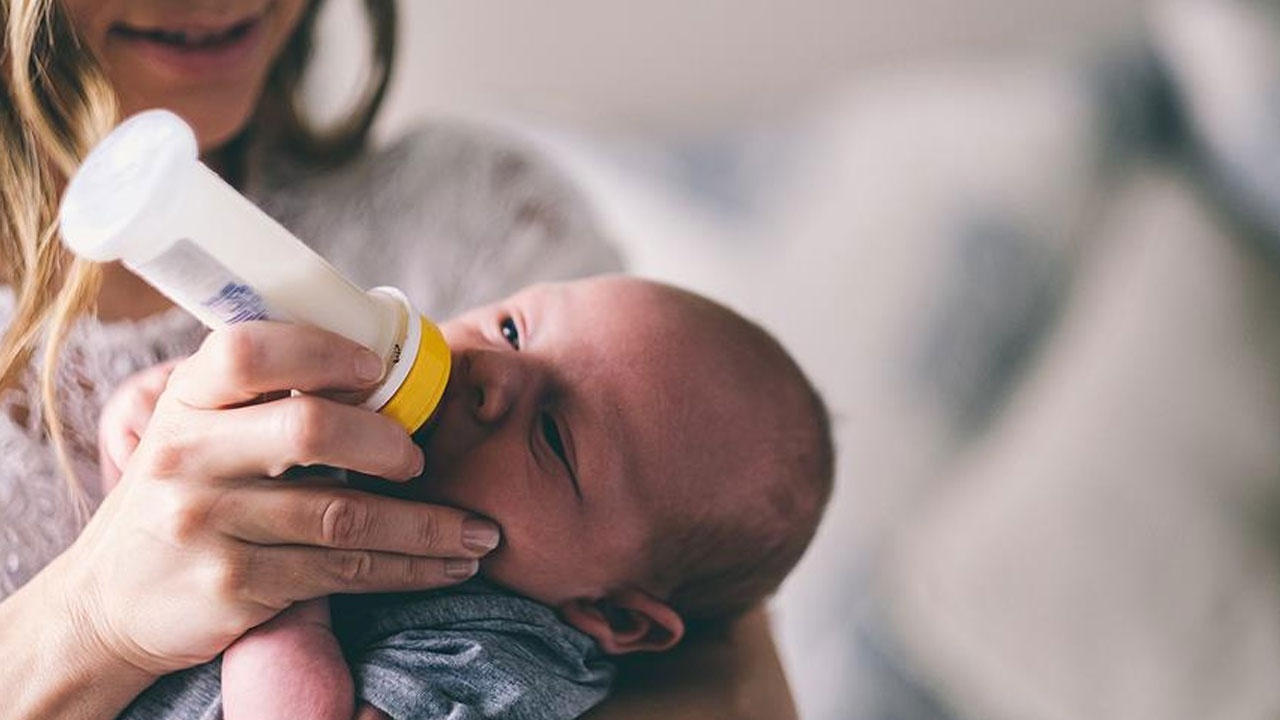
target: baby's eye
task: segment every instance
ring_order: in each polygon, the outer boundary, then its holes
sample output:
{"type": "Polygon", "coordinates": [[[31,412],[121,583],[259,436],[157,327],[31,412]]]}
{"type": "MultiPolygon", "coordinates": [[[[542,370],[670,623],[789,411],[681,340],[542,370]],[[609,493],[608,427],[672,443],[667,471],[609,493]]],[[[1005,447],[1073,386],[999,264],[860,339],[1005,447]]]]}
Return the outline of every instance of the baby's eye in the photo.
{"type": "Polygon", "coordinates": [[[554,417],[550,413],[542,412],[540,418],[541,430],[545,441],[566,471],[575,493],[581,501],[582,491],[575,471],[566,451],[565,444],[558,425],[554,417]]]}
{"type": "Polygon", "coordinates": [[[500,330],[503,337],[513,349],[519,350],[521,345],[519,332],[515,323],[511,317],[505,317],[500,323],[500,330]]]}
{"type": "Polygon", "coordinates": [[[553,452],[565,467],[569,469],[569,465],[565,449],[564,443],[557,424],[554,418],[550,414],[543,412],[540,417],[540,421],[542,432],[546,441],[553,452]]]}

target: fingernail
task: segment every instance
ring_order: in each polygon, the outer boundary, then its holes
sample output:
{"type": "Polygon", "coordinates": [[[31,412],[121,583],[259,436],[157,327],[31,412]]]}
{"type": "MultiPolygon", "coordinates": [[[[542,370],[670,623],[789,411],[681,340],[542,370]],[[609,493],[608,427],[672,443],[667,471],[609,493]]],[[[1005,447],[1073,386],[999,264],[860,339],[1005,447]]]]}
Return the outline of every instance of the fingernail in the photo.
{"type": "Polygon", "coordinates": [[[476,519],[468,519],[463,522],[462,542],[465,547],[476,552],[488,552],[496,548],[500,541],[500,531],[496,525],[487,521],[476,519]]]}
{"type": "Polygon", "coordinates": [[[415,450],[416,458],[414,462],[414,466],[413,475],[415,478],[421,475],[425,469],[425,456],[422,450],[415,445],[415,450]]]}
{"type": "Polygon", "coordinates": [[[363,349],[357,353],[355,363],[355,372],[358,379],[363,382],[370,383],[381,379],[384,371],[384,363],[378,355],[366,349],[363,349]]]}
{"type": "Polygon", "coordinates": [[[478,570],[478,563],[476,560],[454,559],[449,559],[444,562],[445,574],[449,577],[457,579],[464,579],[473,576],[478,570]]]}

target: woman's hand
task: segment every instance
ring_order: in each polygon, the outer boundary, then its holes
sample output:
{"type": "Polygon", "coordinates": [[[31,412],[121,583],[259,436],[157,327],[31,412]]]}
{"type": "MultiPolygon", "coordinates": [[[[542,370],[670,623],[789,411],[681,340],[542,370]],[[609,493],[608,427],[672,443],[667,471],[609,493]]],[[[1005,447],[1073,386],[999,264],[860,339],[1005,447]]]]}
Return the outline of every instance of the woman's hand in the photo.
{"type": "Polygon", "coordinates": [[[144,672],[157,676],[211,659],[244,632],[270,618],[294,602],[338,592],[409,591],[455,584],[475,573],[478,558],[497,544],[497,526],[458,510],[396,500],[324,484],[277,479],[288,467],[324,464],[397,480],[411,479],[421,471],[423,456],[401,427],[383,416],[312,395],[278,397],[286,389],[308,392],[368,390],[381,375],[381,361],[354,343],[321,330],[273,323],[252,323],[213,333],[194,356],[175,366],[120,480],[72,548],[50,566],[68,606],[92,637],[86,639],[144,672]]]}

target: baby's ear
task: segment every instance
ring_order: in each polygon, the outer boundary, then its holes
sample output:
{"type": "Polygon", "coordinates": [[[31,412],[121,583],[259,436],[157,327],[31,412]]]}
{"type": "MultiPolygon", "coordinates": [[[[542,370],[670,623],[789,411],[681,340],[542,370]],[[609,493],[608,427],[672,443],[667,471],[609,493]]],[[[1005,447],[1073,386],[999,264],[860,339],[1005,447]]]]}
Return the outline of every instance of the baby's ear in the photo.
{"type": "Polygon", "coordinates": [[[628,588],[599,599],[576,598],[563,604],[558,608],[565,621],[582,632],[593,637],[607,654],[617,655],[640,651],[655,652],[668,650],[677,644],[684,635],[684,624],[679,615],[665,603],[638,589],[628,588]]]}

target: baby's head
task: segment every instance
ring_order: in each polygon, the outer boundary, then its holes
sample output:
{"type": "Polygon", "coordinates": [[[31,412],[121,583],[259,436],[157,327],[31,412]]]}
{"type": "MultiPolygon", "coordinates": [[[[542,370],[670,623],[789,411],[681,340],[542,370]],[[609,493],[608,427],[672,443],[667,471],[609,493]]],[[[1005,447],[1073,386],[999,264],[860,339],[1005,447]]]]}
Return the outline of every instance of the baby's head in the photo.
{"type": "Polygon", "coordinates": [[[462,507],[494,519],[503,529],[503,543],[481,566],[484,576],[558,609],[565,620],[594,637],[608,653],[666,649],[679,641],[688,624],[732,616],[769,595],[799,558],[813,534],[831,489],[832,451],[826,412],[816,392],[786,352],[760,328],[711,301],[664,285],[618,276],[536,287],[441,325],[454,354],[454,370],[434,427],[424,441],[427,469],[411,486],[414,497],[462,507]]]}

